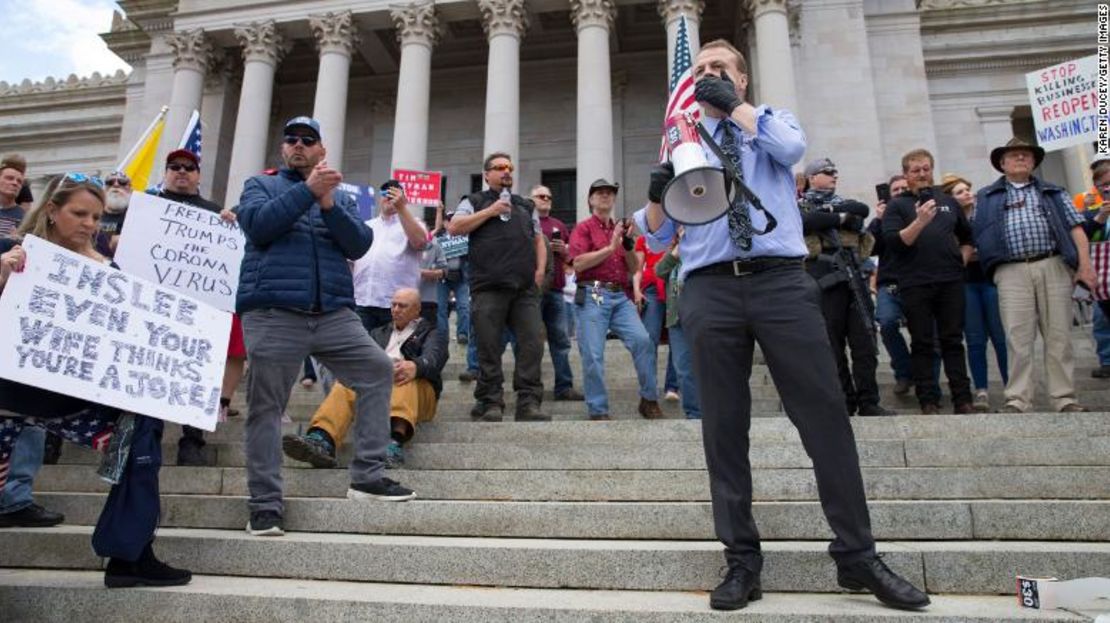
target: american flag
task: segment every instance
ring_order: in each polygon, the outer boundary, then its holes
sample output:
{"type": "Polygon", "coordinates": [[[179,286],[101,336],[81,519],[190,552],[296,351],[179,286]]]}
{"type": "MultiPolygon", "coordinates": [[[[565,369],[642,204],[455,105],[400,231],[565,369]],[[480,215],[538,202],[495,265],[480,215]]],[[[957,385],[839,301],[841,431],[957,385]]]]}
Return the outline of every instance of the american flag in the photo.
{"type": "MultiPolygon", "coordinates": [[[[684,15],[680,18],[669,87],[669,96],[664,117],[664,125],[671,116],[679,112],[689,112],[697,119],[700,115],[700,110],[696,103],[694,95],[694,87],[693,68],[688,35],[686,18],[684,15]]],[[[659,157],[660,162],[665,162],[669,157],[665,135],[662,139],[659,157]]]]}
{"type": "Polygon", "coordinates": [[[199,112],[194,110],[184,133],[178,146],[178,149],[185,149],[196,154],[198,158],[201,158],[201,124],[199,112]]]}

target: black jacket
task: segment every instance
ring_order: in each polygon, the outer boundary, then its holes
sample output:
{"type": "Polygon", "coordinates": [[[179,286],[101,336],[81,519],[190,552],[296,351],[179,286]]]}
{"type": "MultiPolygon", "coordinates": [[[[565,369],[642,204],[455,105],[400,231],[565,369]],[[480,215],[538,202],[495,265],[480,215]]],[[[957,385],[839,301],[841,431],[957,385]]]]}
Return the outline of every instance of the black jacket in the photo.
{"type": "MultiPolygon", "coordinates": [[[[417,370],[415,378],[428,380],[432,385],[438,398],[442,390],[441,372],[447,362],[448,356],[445,343],[439,339],[438,332],[434,324],[419,317],[412,322],[417,323],[414,332],[401,346],[401,352],[405,360],[415,362],[417,370]]],[[[387,346],[394,328],[391,322],[372,330],[370,335],[384,350],[387,346]]]]}

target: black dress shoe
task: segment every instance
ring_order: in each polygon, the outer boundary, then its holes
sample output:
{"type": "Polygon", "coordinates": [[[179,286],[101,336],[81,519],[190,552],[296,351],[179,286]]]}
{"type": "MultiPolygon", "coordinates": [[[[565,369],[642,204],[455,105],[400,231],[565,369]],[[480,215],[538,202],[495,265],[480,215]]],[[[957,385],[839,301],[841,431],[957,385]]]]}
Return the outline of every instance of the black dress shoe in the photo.
{"type": "Polygon", "coordinates": [[[738,610],[746,607],[750,601],[756,601],[762,598],[760,573],[752,571],[741,565],[737,564],[730,566],[724,581],[713,590],[710,597],[710,608],[717,610],[738,610]]]}
{"type": "Polygon", "coordinates": [[[17,511],[0,514],[0,528],[17,527],[51,527],[64,522],[65,518],[63,514],[48,510],[37,504],[33,503],[17,511]]]}
{"type": "Polygon", "coordinates": [[[109,588],[119,588],[141,586],[175,586],[187,584],[191,581],[192,573],[187,570],[175,568],[160,561],[156,558],[152,550],[152,546],[148,544],[140,556],[139,560],[132,562],[110,557],[104,576],[105,586],[109,588]]]}
{"type": "Polygon", "coordinates": [[[838,565],[838,585],[852,591],[870,591],[881,603],[894,608],[912,610],[922,609],[930,604],[930,600],[926,594],[889,569],[879,556],[875,556],[844,565],[838,565]]]}
{"type": "Polygon", "coordinates": [[[868,404],[860,407],[857,413],[861,416],[889,416],[896,415],[894,411],[886,409],[876,404],[868,404]]]}

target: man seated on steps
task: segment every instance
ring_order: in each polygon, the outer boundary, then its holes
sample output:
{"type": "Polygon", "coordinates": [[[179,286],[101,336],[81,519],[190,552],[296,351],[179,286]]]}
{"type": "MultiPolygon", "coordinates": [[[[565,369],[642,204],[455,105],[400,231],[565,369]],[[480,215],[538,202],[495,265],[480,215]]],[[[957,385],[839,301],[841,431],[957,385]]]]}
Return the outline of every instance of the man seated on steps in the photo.
{"type": "MultiPolygon", "coordinates": [[[[416,423],[431,420],[436,416],[437,401],[442,389],[441,373],[448,357],[445,342],[439,339],[436,324],[421,317],[421,301],[419,291],[403,287],[393,295],[391,306],[393,322],[373,330],[370,335],[394,362],[394,377],[390,408],[391,440],[387,450],[386,466],[392,468],[404,463],[403,445],[413,437],[416,423]]],[[[336,450],[343,442],[354,417],[355,393],[338,384],[315,412],[306,435],[284,435],[282,448],[288,457],[320,467],[337,467],[336,450]]]]}

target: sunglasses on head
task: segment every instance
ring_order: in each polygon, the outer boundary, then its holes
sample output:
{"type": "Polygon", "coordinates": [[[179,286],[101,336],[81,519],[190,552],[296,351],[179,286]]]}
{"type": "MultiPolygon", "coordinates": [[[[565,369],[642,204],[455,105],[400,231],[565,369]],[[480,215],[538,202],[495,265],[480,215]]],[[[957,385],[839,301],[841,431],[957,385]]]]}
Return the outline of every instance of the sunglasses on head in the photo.
{"type": "Polygon", "coordinates": [[[69,182],[77,184],[88,183],[93,184],[101,188],[105,185],[103,180],[96,176],[89,176],[83,173],[72,172],[64,174],[63,182],[69,182]]]}
{"type": "Polygon", "coordinates": [[[535,194],[531,196],[536,199],[548,200],[552,200],[552,196],[547,194],[535,194]]]}
{"type": "Polygon", "coordinates": [[[294,135],[286,135],[283,140],[286,145],[293,146],[300,142],[306,147],[311,147],[317,144],[318,140],[314,137],[310,136],[294,135]]]}
{"type": "Polygon", "coordinates": [[[489,166],[486,170],[489,171],[510,172],[514,172],[514,166],[511,164],[498,164],[489,166]]]}
{"type": "Polygon", "coordinates": [[[185,171],[190,173],[198,170],[198,166],[191,164],[174,163],[167,165],[168,169],[175,172],[185,171]]]}

